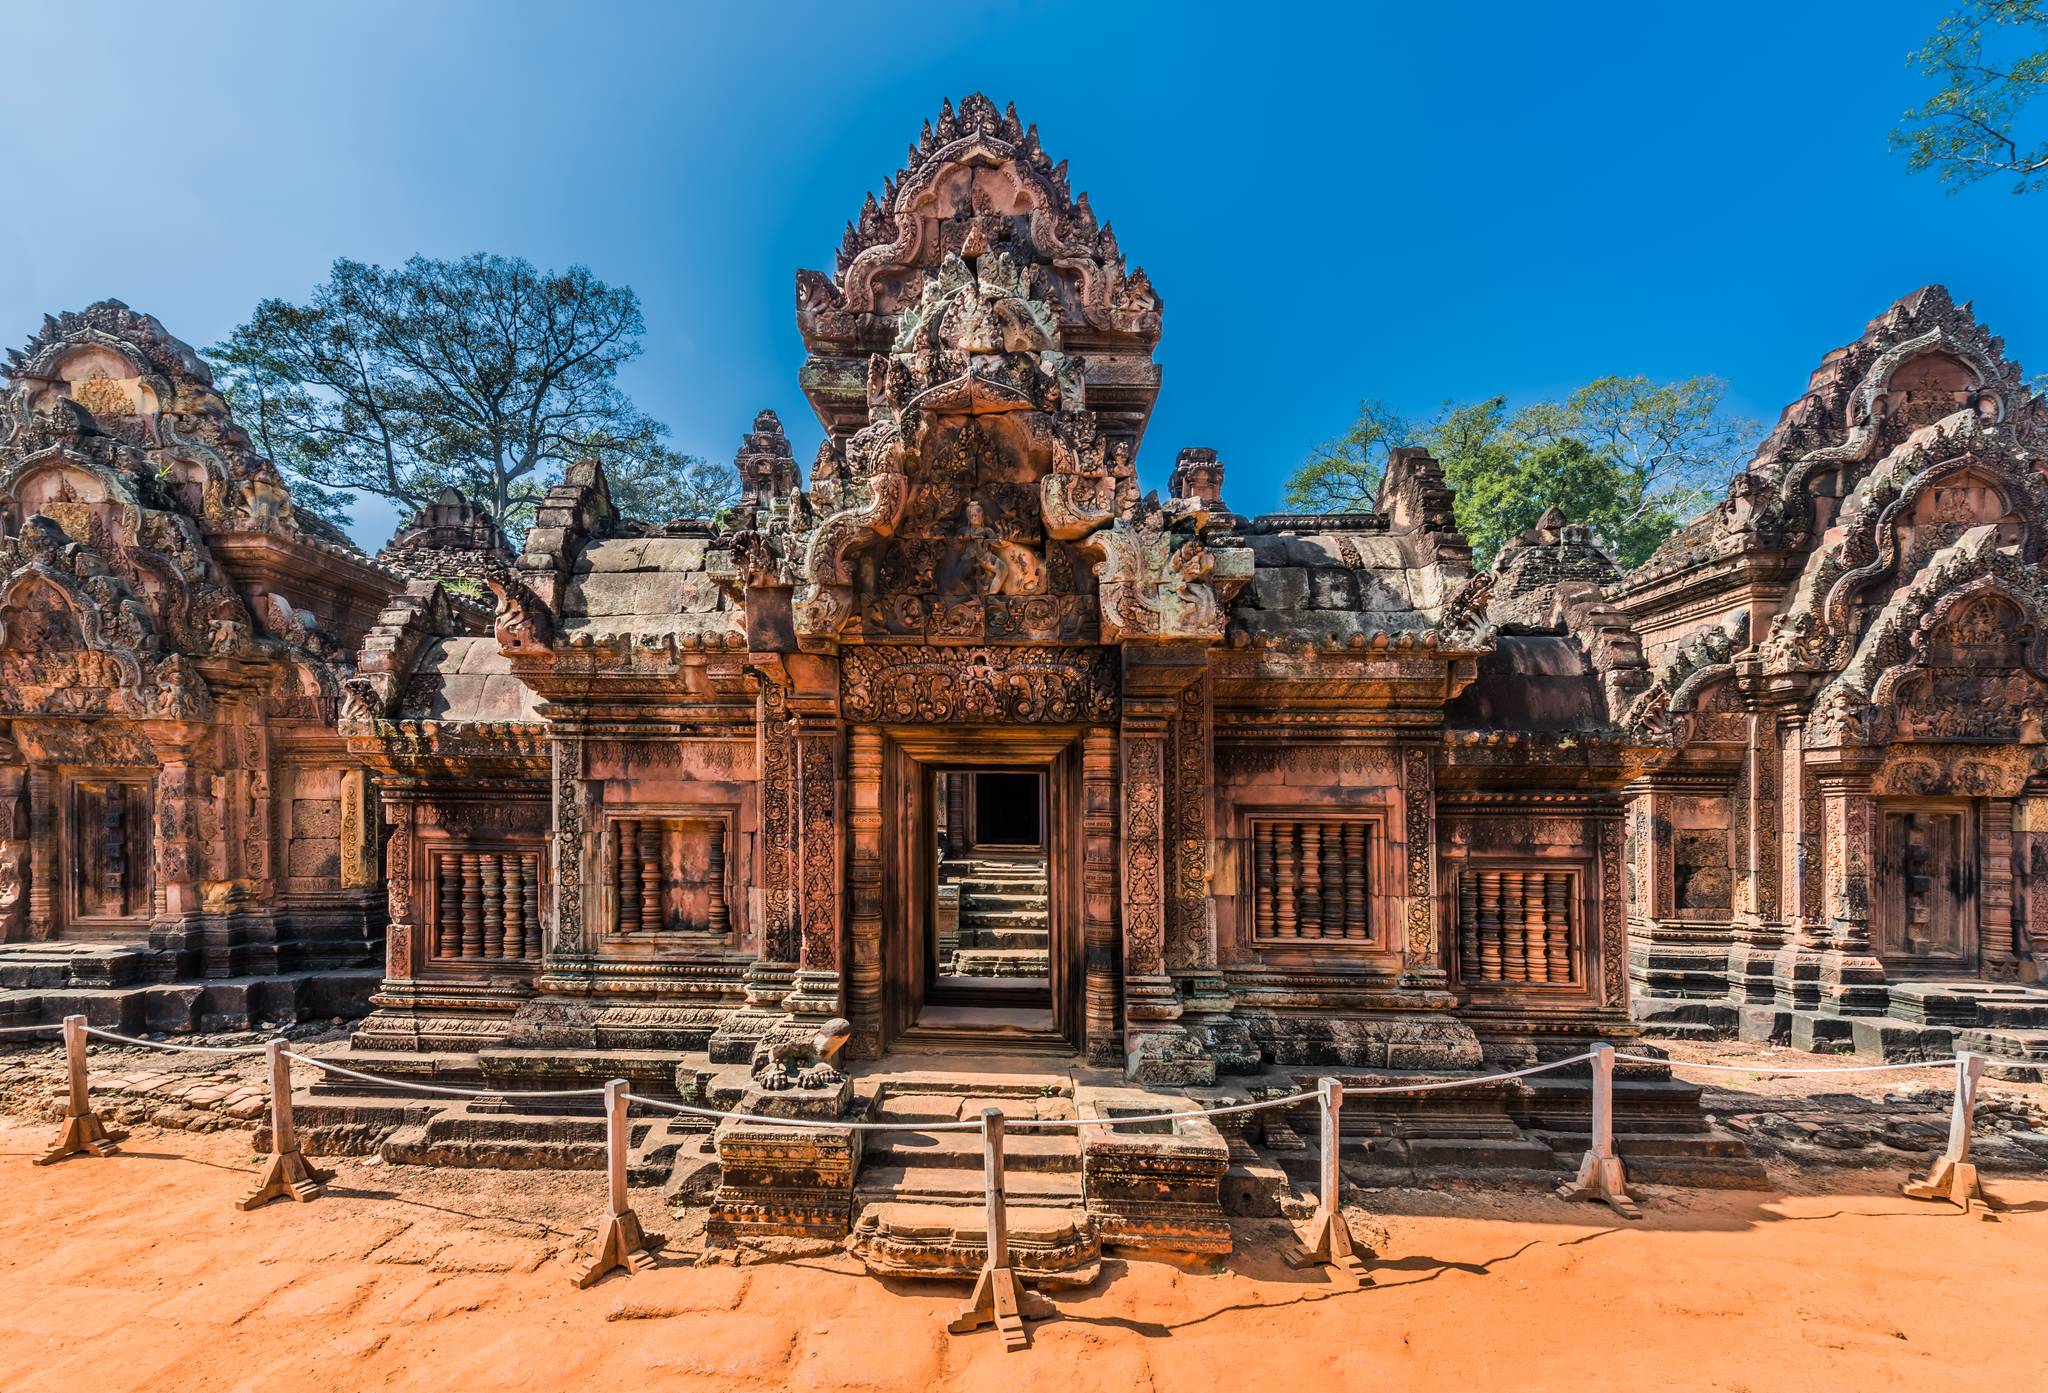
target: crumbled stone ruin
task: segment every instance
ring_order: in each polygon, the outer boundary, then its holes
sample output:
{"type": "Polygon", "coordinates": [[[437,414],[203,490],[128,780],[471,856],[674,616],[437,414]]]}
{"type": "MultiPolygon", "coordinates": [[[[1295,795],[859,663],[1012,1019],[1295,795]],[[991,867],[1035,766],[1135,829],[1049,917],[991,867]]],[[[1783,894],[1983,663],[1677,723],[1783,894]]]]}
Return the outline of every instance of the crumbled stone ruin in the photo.
{"type": "MultiPolygon", "coordinates": [[[[366,1073],[488,1091],[476,1102],[428,1101],[330,1076],[297,1109],[307,1145],[426,1164],[597,1167],[600,1113],[518,1094],[627,1079],[640,1094],[816,1123],[959,1121],[990,1105],[1059,1125],[1010,1138],[1011,1214],[1019,1266],[1047,1280],[1087,1280],[1105,1244],[1226,1251],[1228,1209],[1271,1209],[1309,1161],[1313,1108],[1152,1124],[1114,1120],[1294,1092],[1331,1073],[1361,1085],[1511,1069],[1656,1031],[1735,1032],[1886,1054],[1966,1045],[2048,1056],[2042,788],[2044,405],[1969,313],[1932,287],[1904,299],[1825,363],[1725,499],[1625,577],[1583,528],[1553,513],[1477,572],[1441,471],[1423,450],[1396,450],[1372,512],[1243,517],[1214,450],[1181,449],[1163,496],[1139,486],[1163,301],[1029,127],[978,95],[943,110],[846,230],[831,270],[796,277],[803,388],[826,436],[807,472],[770,411],[742,436],[742,501],[720,525],[621,517],[595,461],[569,468],[516,553],[473,501],[444,495],[373,561],[293,506],[187,346],[116,301],[50,320],[12,364],[0,437],[0,1022],[50,1020],[75,1009],[114,1029],[180,1031],[360,1014],[345,1060],[366,1073]]],[[[639,1117],[633,1168],[708,1206],[715,1238],[848,1238],[878,1272],[972,1272],[982,1259],[976,1137],[639,1117]]],[[[1583,1069],[1446,1092],[1377,1095],[1344,1114],[1379,1176],[1558,1176],[1586,1145],[1591,1091],[1583,1069]]],[[[1638,1178],[1753,1185],[1761,1173],[1664,1068],[1624,1067],[1615,1120],[1638,1178]]]]}

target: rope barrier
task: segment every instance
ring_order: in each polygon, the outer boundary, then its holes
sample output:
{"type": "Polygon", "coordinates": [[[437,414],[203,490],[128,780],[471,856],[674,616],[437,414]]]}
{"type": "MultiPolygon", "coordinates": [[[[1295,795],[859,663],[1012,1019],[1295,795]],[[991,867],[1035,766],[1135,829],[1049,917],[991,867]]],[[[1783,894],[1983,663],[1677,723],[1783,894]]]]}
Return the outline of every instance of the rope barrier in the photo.
{"type": "Polygon", "coordinates": [[[267,1045],[263,1043],[241,1046],[213,1046],[180,1044],[166,1041],[152,1041],[124,1035],[98,1027],[86,1026],[87,1033],[105,1039],[133,1046],[181,1052],[231,1055],[240,1054],[259,1054],[265,1052],[267,1045]]]}
{"type": "MultiPolygon", "coordinates": [[[[1333,1077],[1321,1077],[1316,1088],[1255,1100],[1180,1111],[1059,1119],[1007,1118],[998,1107],[983,1107],[977,1120],[880,1122],[779,1117],[730,1111],[632,1094],[622,1078],[598,1088],[508,1091],[433,1085],[375,1075],[288,1049],[282,1037],[249,1046],[204,1046],[145,1040],[90,1026],[75,1012],[62,1021],[68,1076],[66,1116],[58,1142],[37,1164],[48,1164],[79,1153],[105,1157],[116,1143],[90,1105],[86,1050],[87,1035],[140,1048],[217,1055],[266,1054],[271,1096],[271,1149],[258,1190],[239,1203],[246,1210],[283,1196],[303,1202],[319,1198],[332,1174],[313,1168],[299,1147],[292,1107],[290,1061],[383,1087],[453,1098],[535,1099],[601,1097],[605,1098],[607,1195],[595,1260],[575,1274],[576,1285],[586,1286],[613,1270],[640,1271],[653,1263],[627,1194],[631,1104],[677,1114],[795,1129],[871,1132],[979,1131],[984,1154],[988,1256],[970,1300],[948,1326],[956,1334],[994,1323],[1009,1350],[1028,1345],[1025,1321],[1054,1314],[1050,1301],[1020,1284],[1008,1244],[1002,1138],[1006,1129],[1108,1127],[1181,1121],[1317,1102],[1320,1120],[1318,1207],[1312,1237],[1289,1261],[1324,1266],[1367,1280],[1342,1213],[1339,1115],[1345,1094],[1413,1094],[1508,1081],[1591,1062],[1592,1090],[1589,1145],[1575,1180],[1558,1188],[1560,1197],[1604,1200],[1627,1218],[1638,1217],[1614,1142],[1614,1073],[1617,1062],[1757,1075],[1816,1076],[1953,1068],[1955,1078],[1949,1143],[1928,1180],[1903,1186],[1909,1197],[1948,1200],[1965,1208],[1985,1200],[1970,1149],[1978,1082],[1989,1067],[2048,1068],[2048,1060],[2012,1060],[1965,1051],[1947,1060],[1820,1068],[1719,1064],[1620,1053],[1604,1041],[1564,1058],[1480,1077],[1448,1076],[1349,1087],[1333,1077]]],[[[0,1027],[0,1034],[19,1035],[57,1028],[36,1025],[0,1027]]]]}
{"type": "Polygon", "coordinates": [[[1814,1068],[1731,1065],[1665,1059],[1617,1052],[1616,1061],[1663,1065],[1673,1068],[1701,1069],[1721,1072],[1778,1075],[1809,1075],[1860,1074],[1931,1068],[1953,1068],[1954,1057],[1942,1060],[1830,1068],[1814,1068]]]}
{"type": "Polygon", "coordinates": [[[286,1050],[283,1057],[333,1073],[372,1083],[436,1095],[469,1098],[555,1098],[605,1096],[605,1087],[561,1090],[532,1090],[522,1091],[482,1090],[422,1084],[408,1080],[388,1078],[357,1071],[321,1058],[286,1050]]]}

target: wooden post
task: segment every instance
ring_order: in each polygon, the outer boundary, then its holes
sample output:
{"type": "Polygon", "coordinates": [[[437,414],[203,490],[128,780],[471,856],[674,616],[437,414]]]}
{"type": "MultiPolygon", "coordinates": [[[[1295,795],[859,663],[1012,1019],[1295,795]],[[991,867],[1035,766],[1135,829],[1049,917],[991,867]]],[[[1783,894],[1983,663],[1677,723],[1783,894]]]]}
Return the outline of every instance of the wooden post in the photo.
{"type": "Polygon", "coordinates": [[[1612,1046],[1602,1041],[1592,1046],[1592,1131],[1588,1149],[1575,1180],[1557,1188],[1560,1198],[1602,1200],[1625,1218],[1640,1218],[1640,1212],[1627,1191],[1623,1166],[1613,1147],[1613,1094],[1614,1052],[1612,1046]]]}
{"type": "Polygon", "coordinates": [[[1340,1157],[1343,1087],[1341,1081],[1327,1077],[1320,1079],[1318,1105],[1320,1129],[1318,1208],[1309,1237],[1301,1247],[1288,1255],[1289,1264],[1297,1267],[1328,1266],[1366,1281],[1367,1274],[1342,1213],[1340,1157]]]}
{"type": "Polygon", "coordinates": [[[985,1108],[981,1114],[984,1158],[987,1261],[977,1277],[972,1295],[946,1326],[951,1334],[964,1334],[993,1323],[1003,1338],[1006,1351],[1022,1350],[1028,1343],[1024,1321],[1052,1316],[1055,1310],[1045,1297],[1020,1285],[1009,1257],[1003,1167],[1003,1138],[1004,1116],[998,1108],[985,1108]]]}
{"type": "Polygon", "coordinates": [[[1902,1192],[1909,1197],[1950,1200],[1968,1213],[1973,1200],[1991,1208],[1991,1201],[1982,1190],[1977,1168],[1970,1159],[1975,1098],[1980,1080],[1990,1062],[1984,1057],[1966,1051],[1958,1054],[1956,1061],[1950,1135],[1945,1151],[1936,1161],[1927,1181],[1903,1184],[1902,1192]]]}
{"type": "Polygon", "coordinates": [[[301,1203],[319,1198],[332,1174],[310,1166],[297,1141],[292,1105],[290,1063],[284,1054],[285,1042],[279,1038],[268,1042],[265,1049],[271,1088],[272,1147],[256,1190],[238,1204],[245,1212],[286,1195],[301,1203]]]}
{"type": "Polygon", "coordinates": [[[90,1106],[87,1067],[86,1017],[80,1013],[65,1016],[62,1024],[67,1063],[68,1095],[65,1118],[58,1139],[50,1151],[35,1160],[36,1165],[45,1165],[81,1152],[95,1156],[106,1156],[117,1150],[116,1141],[90,1106]]]}
{"type": "Polygon", "coordinates": [[[607,1162],[607,1203],[598,1238],[598,1250],[593,1260],[571,1277],[577,1287],[586,1288],[617,1267],[632,1272],[645,1270],[654,1264],[636,1214],[630,1207],[628,1195],[629,1105],[626,1095],[629,1085],[626,1080],[613,1079],[605,1086],[607,1162]]]}

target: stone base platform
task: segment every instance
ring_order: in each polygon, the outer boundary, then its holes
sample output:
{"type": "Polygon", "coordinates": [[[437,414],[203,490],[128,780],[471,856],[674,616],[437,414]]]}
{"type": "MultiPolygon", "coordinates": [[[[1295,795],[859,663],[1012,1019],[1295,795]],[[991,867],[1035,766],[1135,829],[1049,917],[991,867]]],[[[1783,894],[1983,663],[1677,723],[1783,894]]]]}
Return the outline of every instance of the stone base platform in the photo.
{"type": "Polygon", "coordinates": [[[84,1014],[91,1025],[128,1034],[172,1034],[250,1030],[259,1024],[289,1024],[328,1019],[354,1019],[367,1014],[382,975],[376,968],[331,968],[266,975],[178,978],[176,956],[146,946],[77,942],[0,945],[0,1026],[56,1024],[69,1014],[84,1014]]]}
{"type": "Polygon", "coordinates": [[[1958,979],[1905,981],[1888,984],[1882,1014],[1848,1015],[1767,1004],[1739,1003],[1728,999],[1639,996],[1632,1000],[1632,1011],[1647,1035],[1664,1038],[1734,1038],[1824,1053],[1844,1053],[1875,1061],[1900,1062],[1942,1058],[1964,1049],[2015,1058],[2038,1059],[2048,1069],[2048,985],[1958,979]]]}
{"type": "MultiPolygon", "coordinates": [[[[863,1207],[848,1245],[872,1274],[902,1278],[972,1280],[987,1260],[986,1230],[977,1209],[959,1204],[880,1201],[863,1207]]],[[[1011,1258],[1022,1277],[1042,1287],[1087,1286],[1100,1275],[1101,1246],[1087,1216],[1068,1209],[1009,1208],[1007,1230],[1011,1258]]]]}

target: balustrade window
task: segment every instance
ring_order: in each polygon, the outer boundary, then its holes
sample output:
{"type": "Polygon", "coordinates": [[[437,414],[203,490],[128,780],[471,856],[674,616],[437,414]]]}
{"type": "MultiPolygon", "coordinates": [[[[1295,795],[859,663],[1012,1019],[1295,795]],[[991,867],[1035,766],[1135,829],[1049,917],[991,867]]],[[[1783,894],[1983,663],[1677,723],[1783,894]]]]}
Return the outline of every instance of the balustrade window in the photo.
{"type": "Polygon", "coordinates": [[[505,961],[537,959],[540,952],[540,853],[508,850],[472,852],[436,851],[429,858],[434,882],[432,956],[441,961],[505,961]]]}
{"type": "Polygon", "coordinates": [[[724,937],[731,929],[725,882],[727,823],[723,817],[622,817],[611,820],[608,871],[615,907],[614,931],[622,935],[658,932],[689,932],[724,937]]]}
{"type": "Polygon", "coordinates": [[[1574,979],[1578,930],[1577,871],[1550,869],[1465,869],[1458,876],[1457,910],[1460,975],[1464,981],[1488,984],[1570,984],[1574,979]]]}
{"type": "Polygon", "coordinates": [[[1293,943],[1327,941],[1364,943],[1372,937],[1370,898],[1371,857],[1377,834],[1377,822],[1363,818],[1256,819],[1252,824],[1254,941],[1293,943]]]}

